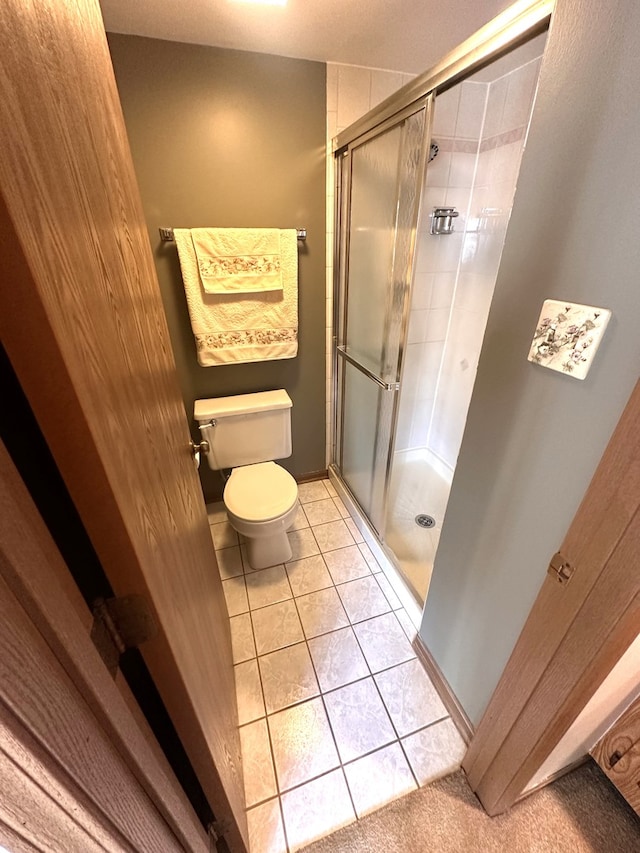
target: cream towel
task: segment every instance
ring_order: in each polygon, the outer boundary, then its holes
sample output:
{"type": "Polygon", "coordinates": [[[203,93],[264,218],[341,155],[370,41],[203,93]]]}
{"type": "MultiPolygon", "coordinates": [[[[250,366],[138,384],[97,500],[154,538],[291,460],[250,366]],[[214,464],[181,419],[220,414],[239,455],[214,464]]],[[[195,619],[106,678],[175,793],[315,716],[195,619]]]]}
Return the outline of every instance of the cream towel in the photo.
{"type": "Polygon", "coordinates": [[[275,229],[215,228],[190,229],[201,279],[205,293],[242,293],[283,290],[281,270],[280,231],[275,229]]]}
{"type": "Polygon", "coordinates": [[[206,294],[202,286],[193,242],[189,229],[173,229],[178,251],[191,323],[196,343],[198,361],[201,366],[290,358],[297,356],[298,297],[297,266],[298,254],[296,229],[288,229],[280,232],[280,243],[283,290],[246,294],[206,294]]]}

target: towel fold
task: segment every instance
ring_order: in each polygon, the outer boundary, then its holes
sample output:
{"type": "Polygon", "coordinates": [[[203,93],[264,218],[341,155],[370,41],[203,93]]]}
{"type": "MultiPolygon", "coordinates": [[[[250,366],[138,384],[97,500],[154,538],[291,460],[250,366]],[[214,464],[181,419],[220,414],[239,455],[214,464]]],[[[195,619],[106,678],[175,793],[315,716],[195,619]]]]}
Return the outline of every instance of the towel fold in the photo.
{"type": "Polygon", "coordinates": [[[206,293],[246,293],[279,290],[283,290],[281,267],[280,230],[275,229],[217,228],[195,228],[191,233],[203,287],[206,293]]]}
{"type": "Polygon", "coordinates": [[[298,299],[298,262],[297,233],[295,228],[279,231],[282,284],[282,290],[242,293],[208,293],[204,290],[191,231],[187,229],[173,229],[177,247],[191,324],[196,344],[198,362],[202,366],[291,358],[297,356],[298,299]]]}

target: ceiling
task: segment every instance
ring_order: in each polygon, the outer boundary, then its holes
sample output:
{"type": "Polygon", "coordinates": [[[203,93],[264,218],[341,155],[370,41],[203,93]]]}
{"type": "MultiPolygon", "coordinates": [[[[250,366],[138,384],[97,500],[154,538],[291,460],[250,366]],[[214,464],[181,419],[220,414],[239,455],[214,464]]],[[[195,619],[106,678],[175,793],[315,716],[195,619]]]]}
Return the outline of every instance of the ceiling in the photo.
{"type": "Polygon", "coordinates": [[[154,38],[260,52],[298,58],[365,66],[416,74],[424,71],[511,4],[512,0],[361,0],[288,0],[286,7],[269,7],[233,0],[100,0],[106,29],[113,32],[148,36],[154,38]]]}

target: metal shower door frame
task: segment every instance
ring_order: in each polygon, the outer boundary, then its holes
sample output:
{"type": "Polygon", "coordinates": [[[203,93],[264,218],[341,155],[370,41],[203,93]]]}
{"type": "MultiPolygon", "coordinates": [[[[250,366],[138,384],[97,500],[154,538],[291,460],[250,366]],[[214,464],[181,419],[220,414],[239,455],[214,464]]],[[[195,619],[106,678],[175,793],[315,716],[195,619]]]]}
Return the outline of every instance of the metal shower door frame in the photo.
{"type": "Polygon", "coordinates": [[[407,332],[421,195],[430,143],[433,111],[433,94],[428,93],[371,130],[357,137],[336,153],[336,208],[334,264],[337,297],[334,301],[333,384],[334,461],[338,464],[342,480],[356,504],[373,526],[379,538],[383,541],[387,506],[392,455],[397,425],[401,376],[407,332]],[[424,114],[420,135],[420,154],[415,176],[415,196],[408,206],[409,240],[404,271],[401,276],[396,268],[398,231],[407,225],[399,220],[400,203],[403,186],[399,167],[396,177],[396,211],[393,262],[390,277],[392,287],[388,288],[381,376],[376,375],[347,351],[345,346],[348,319],[350,232],[352,189],[352,154],[360,147],[401,125],[402,131],[398,160],[398,166],[412,141],[409,137],[407,121],[420,113],[424,114]],[[391,406],[384,419],[390,422],[389,434],[383,438],[380,431],[381,417],[380,397],[376,416],[374,479],[378,482],[371,490],[377,495],[370,512],[365,512],[358,498],[344,481],[343,468],[344,407],[343,401],[347,363],[349,363],[388,393],[393,394],[391,406]],[[398,337],[398,352],[390,354],[386,349],[393,323],[398,337]]]}

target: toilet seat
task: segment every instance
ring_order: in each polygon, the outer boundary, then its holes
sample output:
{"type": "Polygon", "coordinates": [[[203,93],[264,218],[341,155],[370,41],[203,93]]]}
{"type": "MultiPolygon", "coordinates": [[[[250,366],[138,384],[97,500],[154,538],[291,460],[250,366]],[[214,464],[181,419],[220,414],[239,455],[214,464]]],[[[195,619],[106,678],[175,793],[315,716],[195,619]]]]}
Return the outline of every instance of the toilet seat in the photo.
{"type": "Polygon", "coordinates": [[[270,461],[234,468],[225,486],[223,498],[226,508],[232,515],[249,522],[266,522],[277,518],[289,512],[295,504],[298,494],[297,483],[290,473],[274,462],[270,461]]]}

